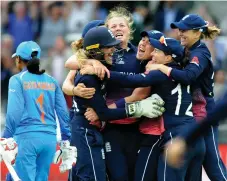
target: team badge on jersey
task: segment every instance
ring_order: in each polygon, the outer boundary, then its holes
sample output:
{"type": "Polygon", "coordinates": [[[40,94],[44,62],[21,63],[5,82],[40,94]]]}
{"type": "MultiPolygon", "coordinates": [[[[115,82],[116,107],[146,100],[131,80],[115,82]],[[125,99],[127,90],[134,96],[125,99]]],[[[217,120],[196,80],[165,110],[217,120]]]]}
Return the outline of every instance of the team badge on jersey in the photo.
{"type": "Polygon", "coordinates": [[[117,56],[115,60],[115,63],[118,64],[125,64],[124,59],[123,61],[123,56],[124,55],[121,54],[117,55],[117,56]]]}
{"type": "Polygon", "coordinates": [[[193,63],[197,65],[198,67],[199,65],[199,61],[198,57],[195,56],[191,59],[193,60],[189,63],[193,63]]]}

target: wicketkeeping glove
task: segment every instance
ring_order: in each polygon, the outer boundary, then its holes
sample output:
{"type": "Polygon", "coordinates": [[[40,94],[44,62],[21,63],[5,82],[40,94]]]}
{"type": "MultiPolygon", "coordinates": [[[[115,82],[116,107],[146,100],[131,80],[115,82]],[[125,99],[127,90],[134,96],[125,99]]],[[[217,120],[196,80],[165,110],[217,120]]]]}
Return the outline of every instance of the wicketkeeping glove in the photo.
{"type": "Polygon", "coordinates": [[[68,140],[64,141],[61,141],[60,144],[60,150],[58,150],[55,154],[53,161],[53,163],[58,164],[62,159],[62,161],[59,167],[60,172],[62,173],[72,168],[72,166],[76,164],[77,156],[77,148],[74,146],[70,146],[70,144],[68,140]]]}
{"type": "Polygon", "coordinates": [[[164,102],[160,96],[156,94],[153,94],[152,96],[145,99],[141,101],[130,103],[126,103],[126,106],[125,106],[127,113],[128,117],[131,117],[138,118],[142,116],[144,116],[150,118],[155,118],[161,116],[165,110],[164,106],[164,102]]]}
{"type": "Polygon", "coordinates": [[[1,149],[0,158],[0,162],[2,161],[2,157],[4,154],[4,159],[12,165],[15,163],[15,159],[18,152],[18,149],[16,141],[12,138],[0,138],[0,142],[1,146],[3,149],[1,149]]]}

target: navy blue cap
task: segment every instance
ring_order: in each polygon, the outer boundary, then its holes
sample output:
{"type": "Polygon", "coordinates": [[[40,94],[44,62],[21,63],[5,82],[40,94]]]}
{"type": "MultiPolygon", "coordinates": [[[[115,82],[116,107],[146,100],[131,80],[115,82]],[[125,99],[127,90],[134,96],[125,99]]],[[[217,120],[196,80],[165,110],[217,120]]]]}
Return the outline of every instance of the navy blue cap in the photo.
{"type": "Polygon", "coordinates": [[[21,43],[20,43],[17,48],[16,51],[17,52],[13,54],[12,57],[13,58],[17,56],[19,56],[23,59],[28,60],[28,61],[32,59],[31,55],[33,54],[31,53],[37,51],[38,52],[37,54],[37,58],[40,59],[41,53],[41,49],[40,47],[36,42],[32,41],[26,41],[21,43]]]}
{"type": "Polygon", "coordinates": [[[163,36],[158,40],[154,39],[150,39],[150,42],[152,46],[172,56],[173,59],[177,61],[182,59],[184,55],[184,50],[183,46],[181,46],[180,42],[175,39],[171,38],[166,38],[163,36]]]}
{"type": "Polygon", "coordinates": [[[184,30],[201,29],[201,31],[207,30],[206,29],[208,25],[208,23],[200,16],[196,14],[191,14],[184,16],[179,22],[175,22],[170,24],[171,28],[174,29],[179,28],[177,29],[184,30]]]}
{"type": "Polygon", "coordinates": [[[90,29],[86,34],[84,38],[83,47],[85,50],[89,50],[98,48],[111,47],[115,46],[121,43],[121,41],[120,40],[116,40],[115,37],[112,32],[108,28],[104,27],[97,27],[90,29]]]}
{"type": "Polygon", "coordinates": [[[91,29],[95,27],[104,25],[106,23],[102,20],[92,20],[94,21],[90,21],[84,28],[82,34],[83,39],[85,35],[90,29],[91,29]]]}
{"type": "Polygon", "coordinates": [[[161,32],[156,30],[152,30],[150,31],[143,31],[140,33],[141,37],[145,37],[146,36],[150,39],[154,39],[158,40],[163,36],[165,35],[161,32]]]}

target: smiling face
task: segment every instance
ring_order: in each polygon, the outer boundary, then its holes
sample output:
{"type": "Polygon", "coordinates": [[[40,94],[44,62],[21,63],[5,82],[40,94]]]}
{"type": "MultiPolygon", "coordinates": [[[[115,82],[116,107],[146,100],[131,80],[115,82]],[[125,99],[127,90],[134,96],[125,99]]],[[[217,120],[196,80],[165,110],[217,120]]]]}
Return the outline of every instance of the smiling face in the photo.
{"type": "Polygon", "coordinates": [[[130,35],[130,31],[127,21],[126,22],[125,18],[121,17],[114,17],[110,19],[109,19],[107,23],[107,27],[112,31],[114,35],[117,40],[121,40],[123,44],[127,44],[129,40],[130,35]]]}
{"type": "Polygon", "coordinates": [[[179,38],[180,36],[181,45],[187,47],[191,47],[195,42],[199,40],[201,33],[199,31],[189,30],[180,30],[179,28],[178,32],[179,38]]]}
{"type": "Polygon", "coordinates": [[[152,63],[159,64],[164,64],[168,63],[172,61],[172,57],[169,55],[164,55],[166,54],[162,51],[156,48],[155,48],[153,52],[151,53],[152,59],[152,63]]]}
{"type": "Polygon", "coordinates": [[[150,60],[152,58],[151,53],[153,52],[154,48],[151,44],[150,45],[149,39],[146,35],[144,38],[143,36],[138,45],[138,48],[136,58],[139,60],[150,60]]]}
{"type": "Polygon", "coordinates": [[[101,50],[104,54],[104,60],[105,60],[107,64],[112,64],[112,57],[115,50],[115,47],[111,47],[109,48],[102,48],[101,50]]]}

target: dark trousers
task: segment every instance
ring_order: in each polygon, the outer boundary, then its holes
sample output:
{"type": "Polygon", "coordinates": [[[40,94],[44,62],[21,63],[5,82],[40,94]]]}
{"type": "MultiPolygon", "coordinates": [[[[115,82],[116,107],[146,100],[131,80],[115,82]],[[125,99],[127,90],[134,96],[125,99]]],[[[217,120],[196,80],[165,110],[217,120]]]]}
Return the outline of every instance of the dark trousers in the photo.
{"type": "Polygon", "coordinates": [[[220,156],[218,146],[218,127],[216,124],[215,126],[211,126],[209,130],[205,136],[204,137],[206,148],[206,152],[203,164],[203,166],[210,180],[215,181],[227,181],[227,171],[225,166],[220,156]]]}
{"type": "Polygon", "coordinates": [[[72,133],[71,144],[72,145],[77,147],[78,156],[76,165],[73,167],[69,174],[69,181],[106,181],[106,175],[105,158],[103,145],[104,145],[103,139],[101,134],[98,130],[79,127],[77,129],[73,129],[72,133]]]}
{"type": "Polygon", "coordinates": [[[135,177],[134,181],[156,181],[157,179],[157,173],[158,163],[160,152],[160,145],[159,145],[161,138],[161,136],[153,135],[143,135],[143,139],[142,139],[140,148],[136,164],[135,177]]]}
{"type": "MultiPolygon", "coordinates": [[[[205,147],[204,138],[200,137],[196,142],[189,147],[186,154],[184,158],[184,163],[182,167],[178,169],[173,168],[169,166],[168,165],[166,161],[166,157],[168,157],[168,150],[164,151],[160,154],[158,165],[158,181],[201,181],[201,171],[205,153],[205,147]]],[[[170,141],[184,129],[183,127],[177,127],[179,128],[169,130],[164,133],[163,138],[163,146],[164,146],[166,142],[170,141]]]]}
{"type": "Polygon", "coordinates": [[[134,181],[135,166],[140,145],[141,135],[138,129],[138,123],[131,125],[107,125],[103,133],[104,136],[105,148],[106,164],[110,181],[134,181]]]}

